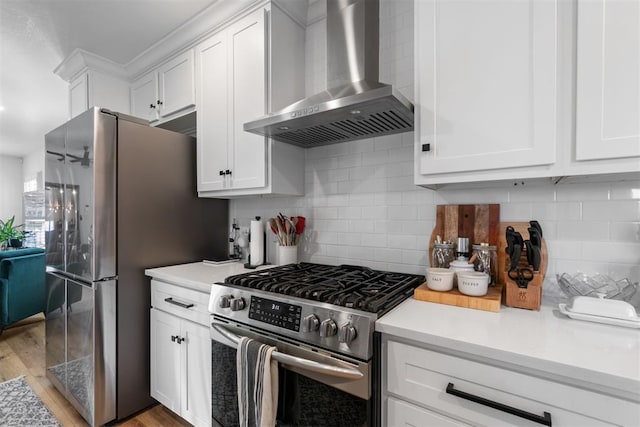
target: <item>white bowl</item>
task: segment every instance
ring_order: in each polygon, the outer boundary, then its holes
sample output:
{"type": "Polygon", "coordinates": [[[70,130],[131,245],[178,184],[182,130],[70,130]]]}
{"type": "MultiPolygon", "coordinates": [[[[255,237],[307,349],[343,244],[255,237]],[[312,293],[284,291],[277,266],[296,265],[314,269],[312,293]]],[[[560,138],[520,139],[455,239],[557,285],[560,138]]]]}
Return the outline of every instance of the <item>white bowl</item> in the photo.
{"type": "Polygon", "coordinates": [[[455,272],[449,269],[432,267],[427,269],[426,273],[427,281],[427,285],[429,289],[437,291],[448,291],[453,289],[454,276],[455,272]]]}
{"type": "Polygon", "coordinates": [[[490,277],[488,274],[481,272],[457,272],[457,282],[458,290],[463,294],[471,296],[482,296],[487,294],[490,277]]]}

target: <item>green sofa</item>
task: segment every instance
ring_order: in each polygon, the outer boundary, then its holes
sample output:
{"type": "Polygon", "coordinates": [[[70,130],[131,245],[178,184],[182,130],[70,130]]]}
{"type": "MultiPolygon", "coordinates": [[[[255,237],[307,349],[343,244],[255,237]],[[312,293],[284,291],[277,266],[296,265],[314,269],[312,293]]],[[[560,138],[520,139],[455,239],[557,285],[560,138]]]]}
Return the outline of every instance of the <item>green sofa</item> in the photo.
{"type": "Polygon", "coordinates": [[[46,290],[45,283],[45,256],[44,249],[38,248],[25,248],[12,250],[0,251],[0,333],[7,326],[38,313],[44,311],[46,290]]]}

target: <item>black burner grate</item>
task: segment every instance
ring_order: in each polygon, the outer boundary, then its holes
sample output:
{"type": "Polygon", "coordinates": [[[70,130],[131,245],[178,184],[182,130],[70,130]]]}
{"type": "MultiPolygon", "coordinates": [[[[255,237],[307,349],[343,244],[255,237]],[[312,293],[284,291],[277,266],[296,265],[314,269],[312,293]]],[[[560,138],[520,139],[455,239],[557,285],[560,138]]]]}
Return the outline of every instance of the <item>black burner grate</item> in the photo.
{"type": "Polygon", "coordinates": [[[424,276],[380,271],[363,267],[346,265],[334,266],[310,263],[299,263],[227,277],[225,284],[246,288],[250,288],[322,302],[375,313],[381,315],[412,295],[415,288],[424,282],[424,276]]]}

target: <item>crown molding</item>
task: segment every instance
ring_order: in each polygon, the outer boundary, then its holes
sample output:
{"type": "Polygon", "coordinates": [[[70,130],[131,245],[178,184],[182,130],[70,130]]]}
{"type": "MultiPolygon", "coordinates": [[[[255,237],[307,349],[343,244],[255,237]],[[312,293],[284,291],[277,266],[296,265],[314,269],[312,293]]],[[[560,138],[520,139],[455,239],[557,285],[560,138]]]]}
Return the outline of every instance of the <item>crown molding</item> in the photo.
{"type": "Polygon", "coordinates": [[[128,75],[126,69],[121,65],[115,62],[79,48],[77,48],[54,69],[54,73],[66,81],[69,82],[82,72],[89,69],[101,71],[112,76],[128,80],[128,75]]]}
{"type": "Polygon", "coordinates": [[[169,58],[170,54],[176,53],[194,45],[242,12],[264,2],[263,0],[219,0],[174,30],[124,65],[128,74],[133,80],[160,63],[169,58]]]}

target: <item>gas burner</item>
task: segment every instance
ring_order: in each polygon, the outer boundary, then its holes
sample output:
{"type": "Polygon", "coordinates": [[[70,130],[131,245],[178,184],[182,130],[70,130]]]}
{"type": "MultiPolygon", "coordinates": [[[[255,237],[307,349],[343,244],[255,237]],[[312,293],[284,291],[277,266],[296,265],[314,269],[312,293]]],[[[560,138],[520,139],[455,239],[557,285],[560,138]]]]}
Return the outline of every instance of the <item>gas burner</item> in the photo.
{"type": "Polygon", "coordinates": [[[380,271],[364,267],[348,265],[334,266],[310,263],[299,263],[228,277],[224,284],[237,287],[248,288],[341,306],[374,313],[381,315],[412,295],[414,289],[424,281],[424,276],[380,271]]]}

